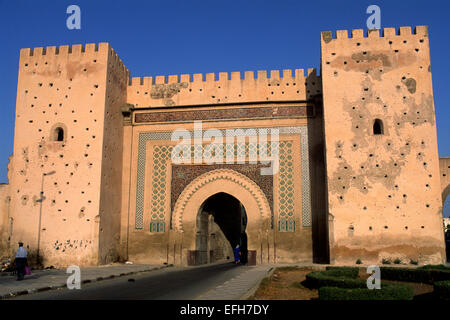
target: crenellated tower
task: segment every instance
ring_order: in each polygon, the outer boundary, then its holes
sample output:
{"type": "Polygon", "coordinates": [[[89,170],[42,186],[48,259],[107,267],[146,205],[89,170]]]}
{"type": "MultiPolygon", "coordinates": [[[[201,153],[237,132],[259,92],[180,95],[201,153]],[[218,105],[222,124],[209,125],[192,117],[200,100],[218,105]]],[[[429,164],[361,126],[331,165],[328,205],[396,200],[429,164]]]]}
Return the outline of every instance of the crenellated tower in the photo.
{"type": "Polygon", "coordinates": [[[329,32],[323,32],[321,38],[321,71],[323,90],[326,159],[331,258],[341,263],[353,263],[359,258],[365,263],[373,262],[380,263],[382,259],[401,259],[408,264],[411,259],[424,263],[442,263],[445,258],[442,225],[442,206],[440,188],[435,113],[434,109],[428,33],[427,27],[419,26],[412,33],[410,27],[401,27],[398,33],[394,28],[384,29],[381,37],[378,30],[370,30],[366,36],[363,30],[353,30],[350,38],[346,30],[337,31],[336,38],[329,32]]]}
{"type": "Polygon", "coordinates": [[[60,265],[75,264],[82,265],[104,263],[118,259],[120,221],[122,158],[122,117],[120,109],[125,103],[126,92],[129,72],[108,43],[93,44],[29,49],[21,49],[20,56],[17,95],[14,150],[10,185],[11,189],[11,210],[13,222],[12,243],[22,240],[28,248],[31,256],[36,256],[38,248],[44,264],[60,265]]]}

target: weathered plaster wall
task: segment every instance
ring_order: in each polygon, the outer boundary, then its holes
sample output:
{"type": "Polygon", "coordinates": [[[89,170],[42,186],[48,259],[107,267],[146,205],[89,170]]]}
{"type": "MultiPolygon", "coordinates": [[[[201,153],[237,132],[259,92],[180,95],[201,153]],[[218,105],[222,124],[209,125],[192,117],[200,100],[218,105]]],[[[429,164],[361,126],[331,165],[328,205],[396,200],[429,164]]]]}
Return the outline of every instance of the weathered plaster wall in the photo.
{"type": "MultiPolygon", "coordinates": [[[[124,67],[108,58],[113,54],[109,44],[101,42],[98,46],[94,44],[28,49],[21,49],[20,58],[17,98],[13,167],[11,178],[11,215],[14,220],[12,242],[23,241],[31,257],[36,255],[38,243],[38,236],[40,232],[40,252],[45,265],[65,265],[69,264],[88,265],[97,264],[99,260],[99,226],[101,218],[100,191],[102,187],[102,174],[118,156],[106,150],[116,146],[108,142],[105,132],[110,135],[110,126],[117,123],[116,117],[109,117],[107,111],[115,111],[119,99],[112,101],[116,97],[114,85],[107,83],[107,79],[116,80],[111,75],[126,72],[124,67]],[[58,126],[64,129],[64,141],[55,141],[55,130],[58,126]],[[107,71],[111,68],[123,68],[123,71],[107,71]],[[41,216],[41,229],[38,230],[39,216],[41,216]],[[40,193],[43,188],[42,202],[40,193]],[[42,175],[51,172],[55,174],[42,175]]],[[[114,181],[116,174],[105,173],[104,181],[114,181]]],[[[118,204],[112,199],[111,207],[115,208],[118,204]]],[[[114,228],[107,223],[105,230],[114,228]]],[[[122,135],[115,135],[120,139],[122,135]]]]}
{"type": "Polygon", "coordinates": [[[99,258],[99,262],[103,264],[119,260],[120,254],[119,242],[120,238],[121,209],[122,191],[122,171],[123,119],[121,108],[125,105],[127,85],[129,80],[129,72],[124,66],[117,54],[111,48],[108,58],[108,67],[106,87],[106,101],[104,117],[104,131],[101,186],[100,205],[99,258]]]}
{"type": "Polygon", "coordinates": [[[321,93],[320,77],[316,75],[316,69],[308,69],[306,76],[303,69],[296,69],[294,76],[291,70],[284,70],[281,77],[278,70],[271,70],[269,78],[266,71],[256,71],[257,78],[254,71],[246,71],[242,77],[241,72],[231,72],[230,76],[227,72],[220,72],[217,80],[215,73],[207,73],[204,79],[202,74],[186,75],[177,75],[137,78],[132,78],[132,82],[127,91],[127,102],[133,104],[135,108],[193,105],[216,105],[230,103],[257,102],[284,101],[304,101],[316,95],[321,93]]]}
{"type": "Polygon", "coordinates": [[[9,188],[9,184],[0,184],[0,259],[7,258],[9,255],[10,243],[9,239],[10,235],[10,228],[11,224],[10,213],[10,205],[9,188]]]}
{"type": "Polygon", "coordinates": [[[368,37],[363,36],[363,30],[353,30],[351,39],[346,31],[337,31],[337,37],[333,40],[331,31],[322,33],[322,70],[328,197],[329,212],[334,216],[334,241],[332,251],[337,263],[354,263],[359,257],[365,262],[380,263],[382,258],[400,258],[408,264],[410,258],[423,263],[442,263],[445,256],[442,226],[442,207],[436,132],[431,73],[428,31],[426,27],[417,27],[414,33],[407,27],[401,27],[398,36],[393,28],[384,29],[381,38],[378,31],[369,31],[368,37]],[[383,120],[384,134],[374,136],[373,127],[375,119],[383,120]]]}

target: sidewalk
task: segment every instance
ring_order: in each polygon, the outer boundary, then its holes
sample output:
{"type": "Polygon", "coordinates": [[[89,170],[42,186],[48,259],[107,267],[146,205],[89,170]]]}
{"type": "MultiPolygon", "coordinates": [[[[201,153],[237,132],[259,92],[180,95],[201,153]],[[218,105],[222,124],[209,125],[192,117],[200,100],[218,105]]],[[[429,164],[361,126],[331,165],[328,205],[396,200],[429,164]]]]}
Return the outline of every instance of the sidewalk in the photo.
{"type": "MultiPolygon", "coordinates": [[[[25,276],[25,279],[21,281],[16,281],[16,277],[9,274],[0,276],[0,299],[5,299],[14,296],[43,291],[59,288],[66,287],[66,283],[69,276],[65,269],[51,269],[49,270],[33,270],[31,276],[25,276]]],[[[111,265],[93,267],[81,268],[81,283],[88,283],[132,274],[140,272],[156,270],[167,267],[166,265],[130,264],[115,264],[111,265]]]]}
{"type": "Polygon", "coordinates": [[[255,292],[264,278],[269,276],[275,269],[275,265],[268,265],[247,266],[248,270],[229,280],[213,289],[198,297],[194,300],[246,300],[255,292]]]}

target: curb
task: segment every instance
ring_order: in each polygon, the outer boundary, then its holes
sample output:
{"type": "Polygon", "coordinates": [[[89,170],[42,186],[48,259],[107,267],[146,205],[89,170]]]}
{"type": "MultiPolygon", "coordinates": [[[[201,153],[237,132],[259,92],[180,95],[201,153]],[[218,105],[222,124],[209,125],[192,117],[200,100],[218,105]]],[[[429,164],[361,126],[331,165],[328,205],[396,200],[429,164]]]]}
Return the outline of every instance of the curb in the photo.
{"type": "MultiPolygon", "coordinates": [[[[47,286],[12,292],[8,294],[0,295],[0,300],[3,300],[18,296],[35,293],[53,290],[63,288],[67,286],[66,284],[55,284],[57,285],[47,286]]],[[[98,282],[99,281],[112,279],[139,273],[159,270],[170,267],[170,265],[165,265],[158,267],[154,267],[150,269],[141,270],[137,271],[133,271],[125,273],[121,273],[118,275],[112,275],[83,280],[81,282],[82,284],[98,282]]]]}
{"type": "Polygon", "coordinates": [[[260,286],[261,282],[267,277],[270,277],[277,268],[276,266],[272,266],[267,272],[267,274],[263,277],[251,288],[244,294],[238,299],[241,300],[247,300],[252,296],[254,295],[257,290],[260,286]]]}

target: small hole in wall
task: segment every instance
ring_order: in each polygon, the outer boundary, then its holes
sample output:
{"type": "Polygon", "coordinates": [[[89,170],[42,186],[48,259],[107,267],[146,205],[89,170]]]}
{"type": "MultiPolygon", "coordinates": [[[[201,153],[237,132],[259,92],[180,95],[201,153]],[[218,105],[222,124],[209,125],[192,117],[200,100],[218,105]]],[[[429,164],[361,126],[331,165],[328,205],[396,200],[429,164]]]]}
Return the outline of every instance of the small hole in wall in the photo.
{"type": "Polygon", "coordinates": [[[405,230],[408,230],[408,226],[405,226],[405,230]]]}
{"type": "Polygon", "coordinates": [[[421,229],[424,229],[424,226],[421,226],[421,229]]]}
{"type": "Polygon", "coordinates": [[[388,229],[388,226],[384,226],[385,229],[388,229]]]}
{"type": "Polygon", "coordinates": [[[429,208],[430,206],[430,204],[426,204],[426,207],[429,208]]]}
{"type": "Polygon", "coordinates": [[[369,226],[369,230],[372,230],[372,226],[369,226]]]}

